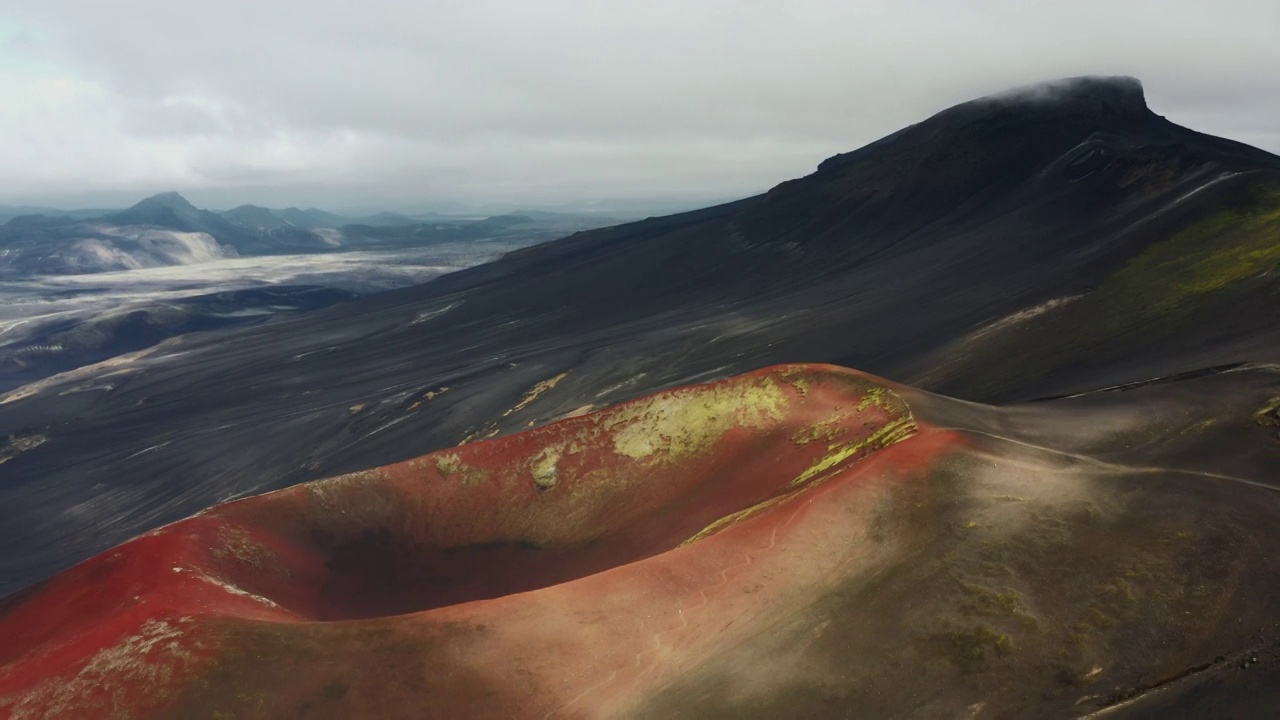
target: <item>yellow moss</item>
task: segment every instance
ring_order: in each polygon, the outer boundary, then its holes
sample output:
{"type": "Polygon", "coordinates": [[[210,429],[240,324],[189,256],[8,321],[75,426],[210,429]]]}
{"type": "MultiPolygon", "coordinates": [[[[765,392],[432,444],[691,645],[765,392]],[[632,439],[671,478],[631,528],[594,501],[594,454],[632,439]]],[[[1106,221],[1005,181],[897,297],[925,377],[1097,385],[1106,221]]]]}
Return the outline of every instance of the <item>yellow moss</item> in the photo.
{"type": "Polygon", "coordinates": [[[726,432],[736,427],[759,429],[782,420],[786,398],[771,378],[765,377],[751,380],[725,383],[707,387],[676,390],[622,407],[608,417],[609,429],[617,428],[614,438],[614,449],[619,454],[635,460],[657,455],[665,459],[671,459],[706,450],[726,432]]]}
{"type": "Polygon", "coordinates": [[[866,439],[848,443],[835,445],[826,455],[815,462],[791,482],[792,487],[801,485],[839,466],[848,460],[866,452],[882,449],[909,437],[916,432],[917,427],[908,410],[906,416],[892,420],[866,439]]]}
{"type": "Polygon", "coordinates": [[[805,445],[820,440],[832,442],[840,435],[845,434],[847,430],[842,423],[850,417],[844,414],[840,414],[796,431],[791,438],[796,445],[805,445]]]}
{"type": "Polygon", "coordinates": [[[560,451],[553,447],[547,447],[534,460],[532,466],[532,473],[535,484],[542,490],[548,490],[556,485],[558,478],[558,462],[560,458],[560,451]]]}
{"type": "Polygon", "coordinates": [[[725,528],[738,523],[785,499],[790,496],[784,495],[772,498],[742,510],[723,517],[713,522],[688,539],[681,543],[681,546],[688,545],[711,535],[725,528]]]}
{"type": "Polygon", "coordinates": [[[471,485],[482,483],[488,480],[488,474],[483,470],[466,465],[456,453],[444,453],[436,457],[436,467],[442,477],[447,478],[459,474],[464,485],[471,485]]]}
{"type": "Polygon", "coordinates": [[[871,407],[885,408],[894,400],[900,401],[896,394],[884,386],[874,385],[869,385],[862,399],[856,408],[857,412],[861,412],[871,407]]]}
{"type": "Polygon", "coordinates": [[[437,469],[444,478],[454,474],[460,470],[462,466],[461,460],[457,454],[453,453],[446,453],[438,456],[436,461],[437,469]]]}
{"type": "Polygon", "coordinates": [[[792,385],[801,397],[806,397],[811,386],[811,381],[804,371],[796,369],[783,371],[780,376],[782,379],[792,385]]]}

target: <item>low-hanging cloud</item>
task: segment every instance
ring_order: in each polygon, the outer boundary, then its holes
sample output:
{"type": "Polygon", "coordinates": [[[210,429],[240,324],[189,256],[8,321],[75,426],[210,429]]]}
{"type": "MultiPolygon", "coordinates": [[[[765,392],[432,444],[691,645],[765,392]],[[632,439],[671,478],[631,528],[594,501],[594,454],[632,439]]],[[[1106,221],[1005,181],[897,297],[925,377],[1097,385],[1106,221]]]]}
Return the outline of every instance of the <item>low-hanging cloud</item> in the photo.
{"type": "Polygon", "coordinates": [[[751,2],[664,0],[641,3],[546,0],[542,2],[367,0],[361,2],[85,0],[0,1],[0,89],[7,102],[0,115],[0,202],[61,201],[74,204],[176,188],[207,204],[257,203],[421,207],[443,200],[538,203],[609,197],[727,197],[755,192],[812,169],[822,158],[860,146],[956,102],[1041,80],[1089,74],[1126,74],[1142,78],[1152,108],[1177,122],[1279,151],[1280,83],[1280,3],[1263,1],[1102,3],[883,1],[751,2]]]}

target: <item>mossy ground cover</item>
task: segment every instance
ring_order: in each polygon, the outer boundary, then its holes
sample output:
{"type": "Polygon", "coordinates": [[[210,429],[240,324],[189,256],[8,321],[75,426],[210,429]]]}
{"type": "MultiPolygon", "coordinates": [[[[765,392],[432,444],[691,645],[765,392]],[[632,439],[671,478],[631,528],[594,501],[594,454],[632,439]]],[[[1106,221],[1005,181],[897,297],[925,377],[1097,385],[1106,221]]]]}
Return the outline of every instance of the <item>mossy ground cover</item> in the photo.
{"type": "Polygon", "coordinates": [[[1247,196],[1211,214],[1165,240],[1150,245],[1079,300],[1018,327],[1016,331],[995,336],[965,361],[959,376],[966,395],[990,397],[1027,380],[1079,365],[1122,359],[1141,349],[1191,330],[1201,330],[1206,317],[1248,307],[1251,298],[1276,296],[1280,283],[1280,186],[1253,189],[1247,196]]]}
{"type": "Polygon", "coordinates": [[[1107,309],[1107,313],[1099,315],[1100,329],[1124,331],[1149,321],[1159,321],[1194,311],[1205,296],[1227,289],[1236,284],[1280,268],[1280,187],[1258,191],[1243,207],[1225,209],[1191,226],[1167,240],[1151,246],[1110,277],[1087,301],[1098,310],[1107,309]]]}

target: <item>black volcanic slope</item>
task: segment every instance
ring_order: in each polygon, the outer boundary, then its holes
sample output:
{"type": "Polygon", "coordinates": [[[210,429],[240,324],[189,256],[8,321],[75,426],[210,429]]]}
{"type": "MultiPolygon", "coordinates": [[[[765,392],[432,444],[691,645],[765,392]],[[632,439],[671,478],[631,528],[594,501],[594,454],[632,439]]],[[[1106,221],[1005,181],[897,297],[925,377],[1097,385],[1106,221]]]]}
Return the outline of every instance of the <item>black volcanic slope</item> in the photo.
{"type": "Polygon", "coordinates": [[[7,394],[0,405],[0,435],[12,436],[1,468],[0,593],[24,585],[139,532],[230,497],[414,456],[467,439],[509,431],[669,385],[727,375],[777,362],[833,362],[978,402],[1027,400],[1241,363],[1276,362],[1280,352],[1280,157],[1174,125],[1147,109],[1137,80],[1082,79],[962,104],[852,153],[829,158],[812,175],[783,183],[763,195],[709,209],[578,234],[421,285],[250,328],[188,336],[140,357],[80,371],[7,394]]]}

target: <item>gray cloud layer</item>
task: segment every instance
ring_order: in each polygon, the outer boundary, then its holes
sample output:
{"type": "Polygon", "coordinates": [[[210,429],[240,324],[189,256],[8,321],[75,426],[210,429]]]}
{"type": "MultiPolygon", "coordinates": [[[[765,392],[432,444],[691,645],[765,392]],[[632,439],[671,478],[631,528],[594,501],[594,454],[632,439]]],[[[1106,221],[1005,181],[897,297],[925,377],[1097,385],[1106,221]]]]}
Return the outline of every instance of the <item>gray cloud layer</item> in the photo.
{"type": "Polygon", "coordinates": [[[440,199],[535,203],[605,197],[728,197],[756,192],[957,102],[1036,80],[1083,74],[1131,74],[1143,79],[1152,108],[1183,124],[1280,152],[1280,2],[1203,2],[825,1],[649,0],[645,2],[570,1],[278,0],[115,0],[0,1],[0,201],[109,199],[176,187],[207,203],[306,203],[339,206],[424,206],[440,199]]]}

